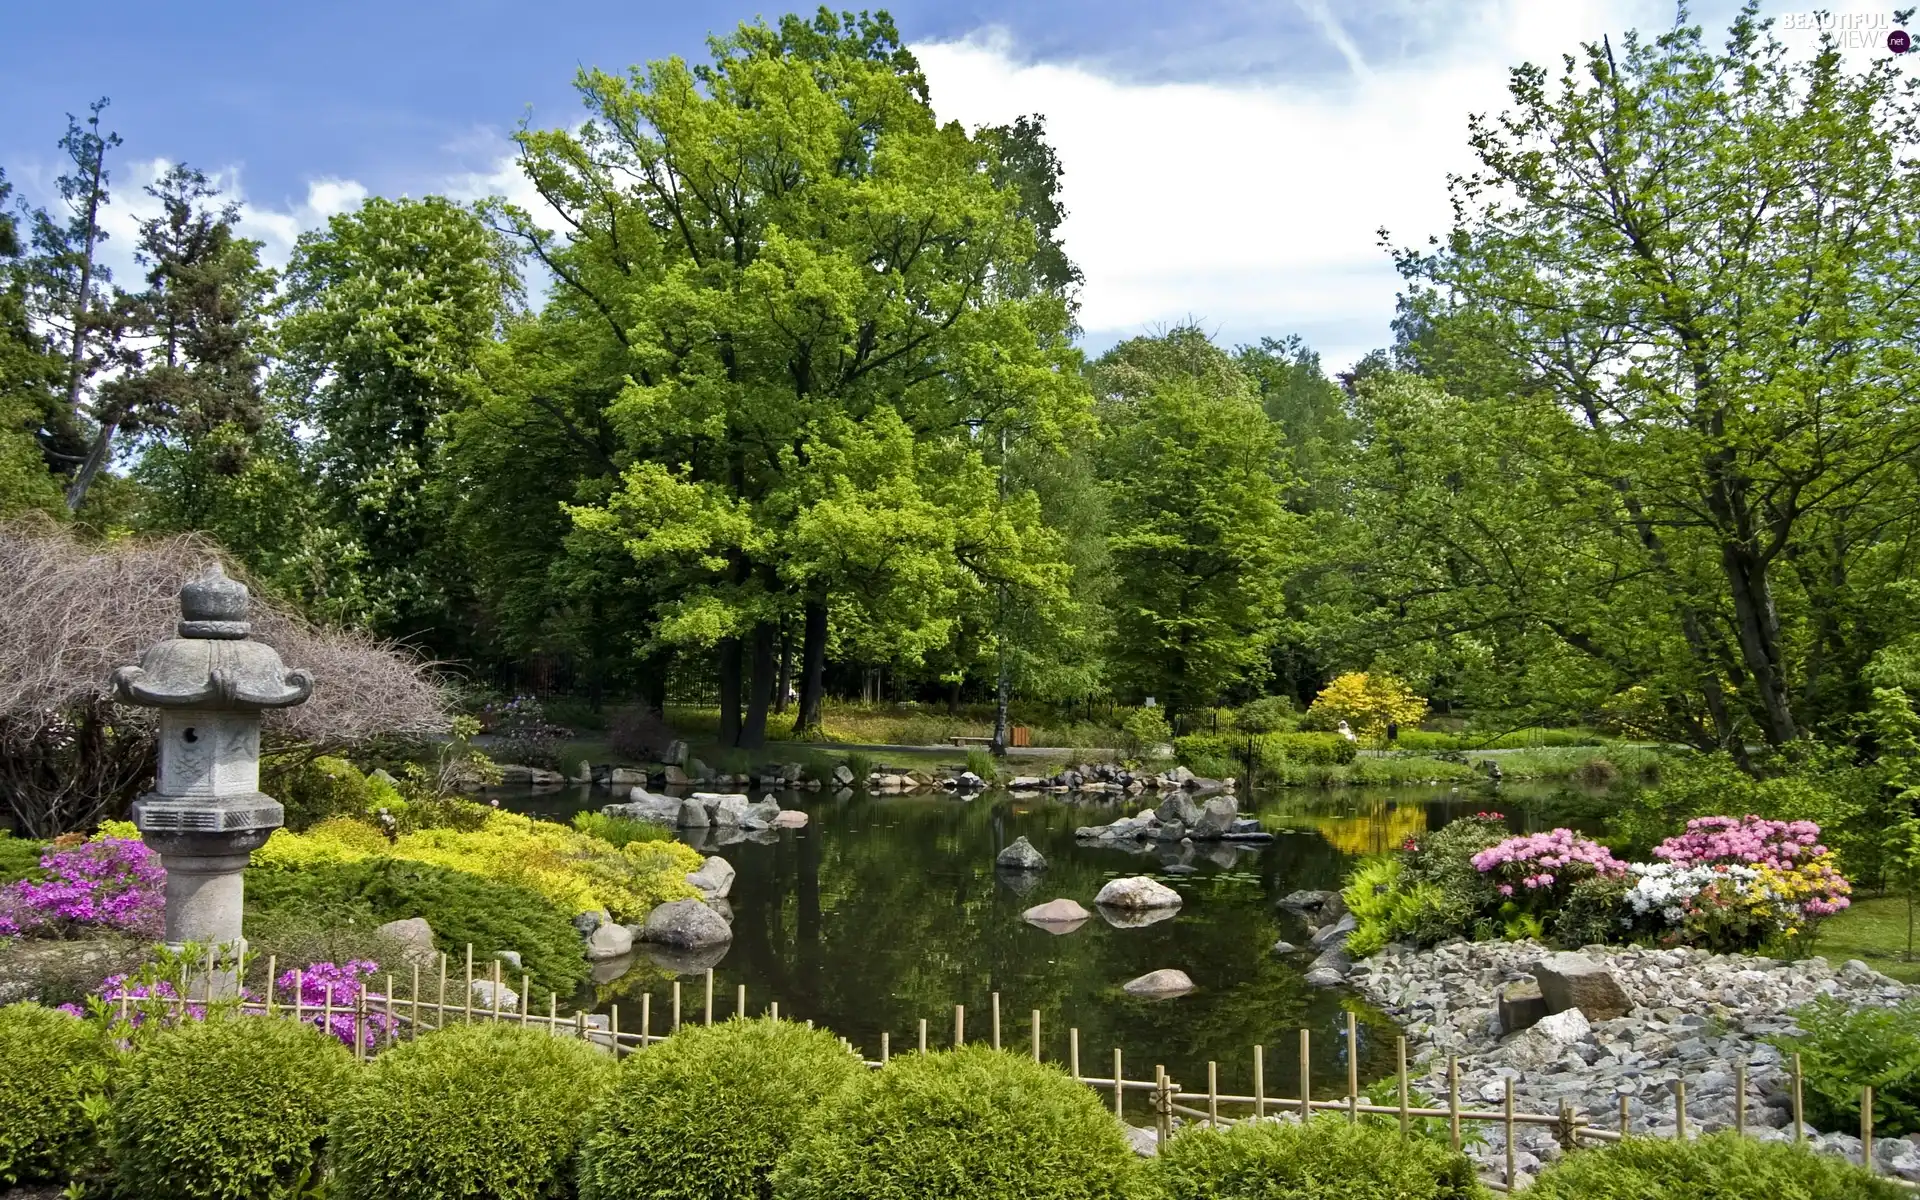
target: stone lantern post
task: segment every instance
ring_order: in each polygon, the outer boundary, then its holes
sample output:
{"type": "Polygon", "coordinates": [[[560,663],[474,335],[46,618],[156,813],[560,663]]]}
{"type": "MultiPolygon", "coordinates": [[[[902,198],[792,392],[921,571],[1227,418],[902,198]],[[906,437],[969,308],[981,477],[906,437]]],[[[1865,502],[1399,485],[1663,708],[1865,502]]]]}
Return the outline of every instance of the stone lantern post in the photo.
{"type": "Polygon", "coordinates": [[[260,711],[300,704],[312,694],[313,678],[307,670],[287,670],[273,647],[250,639],[248,590],[216,567],[180,589],[181,618],[175,637],[149,647],[138,666],[123,666],[112,675],[116,697],[126,703],[160,709],[157,786],[132,804],[133,821],[165,867],[165,940],[176,949],[189,942],[216,948],[222,965],[208,985],[217,995],[238,985],[234,968],[245,946],[242,928],[243,874],[250,856],[284,820],[282,805],[258,790],[260,711]]]}

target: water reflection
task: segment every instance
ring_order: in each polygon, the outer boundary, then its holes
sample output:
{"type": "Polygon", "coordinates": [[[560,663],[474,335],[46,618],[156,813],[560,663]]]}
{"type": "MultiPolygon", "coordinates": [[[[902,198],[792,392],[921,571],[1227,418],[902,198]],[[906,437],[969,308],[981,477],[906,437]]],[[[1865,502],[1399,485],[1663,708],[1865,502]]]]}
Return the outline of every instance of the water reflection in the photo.
{"type": "MultiPolygon", "coordinates": [[[[1075,827],[1112,820],[1125,806],[1088,806],[1012,797],[782,795],[783,804],[810,812],[808,828],[748,834],[690,831],[690,841],[734,864],[732,945],[708,953],[640,955],[596,970],[595,1008],[620,1007],[623,1027],[636,1025],[645,994],[658,1029],[669,1020],[671,980],[682,978],[689,1020],[704,1007],[700,973],[714,967],[717,1017],[731,1016],[741,983],[753,1014],[778,1000],[783,1015],[815,1020],[874,1056],[885,1031],[895,1047],[912,1046],[924,1018],[936,1046],[950,1042],[955,1004],[966,1005],[970,1040],[990,1037],[990,996],[1000,993],[1004,1042],[1026,1047],[1030,1010],[1041,1009],[1044,1053],[1065,1062],[1070,1026],[1079,1028],[1083,1073],[1109,1073],[1115,1046],[1125,1053],[1129,1078],[1150,1078],[1157,1063],[1184,1085],[1204,1086],[1208,1061],[1219,1062],[1223,1090],[1248,1091],[1254,1043],[1267,1046],[1267,1093],[1282,1096],[1297,1088],[1297,1029],[1313,1031],[1315,1092],[1336,1095],[1345,1088],[1345,1013],[1359,1016],[1362,1076],[1371,1079],[1391,1071],[1397,1028],[1347,992],[1305,987],[1306,956],[1276,959],[1270,948],[1280,938],[1305,946],[1308,931],[1297,917],[1275,909],[1275,899],[1297,889],[1336,888],[1355,855],[1384,851],[1455,816],[1495,806],[1484,792],[1423,789],[1279,793],[1257,797],[1254,806],[1276,837],[1270,844],[1108,846],[1076,841],[1075,827]],[[1148,873],[1182,894],[1182,907],[1145,914],[1101,913],[1071,928],[1030,924],[1020,914],[1037,903],[1067,897],[1087,907],[1108,878],[1148,873]],[[1124,994],[1122,983],[1162,967],[1185,970],[1198,990],[1175,1000],[1148,1000],[1124,994]],[[1048,858],[1048,870],[1036,873],[995,871],[994,855],[1022,834],[1048,858]]],[[[610,794],[582,788],[509,801],[514,807],[558,818],[609,802],[610,794]]],[[[1525,808],[1512,788],[1497,802],[1505,809],[1525,808]]],[[[1516,829],[1536,819],[1516,812],[1516,829]]]]}

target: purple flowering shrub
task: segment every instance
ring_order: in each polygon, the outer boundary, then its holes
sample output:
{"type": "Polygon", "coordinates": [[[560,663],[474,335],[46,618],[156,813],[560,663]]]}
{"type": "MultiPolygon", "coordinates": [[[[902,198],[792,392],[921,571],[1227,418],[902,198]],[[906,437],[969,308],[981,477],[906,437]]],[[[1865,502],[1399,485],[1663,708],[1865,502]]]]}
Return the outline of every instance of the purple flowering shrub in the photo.
{"type": "Polygon", "coordinates": [[[80,845],[56,845],[40,858],[43,878],[17,881],[0,888],[0,936],[64,937],[104,929],[156,940],[163,932],[165,875],[157,855],[138,840],[101,836],[80,845]]]}
{"type": "Polygon", "coordinates": [[[1472,867],[1493,879],[1497,893],[1503,898],[1562,897],[1574,885],[1588,878],[1624,876],[1628,866],[1613,857],[1610,849],[1563,827],[1551,831],[1511,837],[1472,856],[1472,867]]]}
{"type": "Polygon", "coordinates": [[[384,1000],[385,996],[365,992],[365,983],[379,971],[379,964],[368,960],[356,960],[341,964],[326,962],[311,964],[303,970],[284,972],[274,983],[276,1002],[289,1006],[299,1005],[309,1010],[301,1018],[353,1048],[357,1037],[367,1050],[376,1050],[396,1024],[385,1012],[374,1010],[373,1003],[384,1000]],[[368,1006],[364,1014],[357,1011],[364,994],[368,1006]],[[326,1005],[330,1002],[333,1007],[330,1016],[326,1005]]]}
{"type": "Polygon", "coordinates": [[[1750,814],[1744,817],[1712,816],[1689,820],[1684,834],[1666,839],[1652,851],[1654,857],[1685,867],[1729,865],[1762,866],[1785,870],[1829,853],[1826,846],[1820,844],[1820,826],[1810,821],[1774,821],[1750,814]]]}

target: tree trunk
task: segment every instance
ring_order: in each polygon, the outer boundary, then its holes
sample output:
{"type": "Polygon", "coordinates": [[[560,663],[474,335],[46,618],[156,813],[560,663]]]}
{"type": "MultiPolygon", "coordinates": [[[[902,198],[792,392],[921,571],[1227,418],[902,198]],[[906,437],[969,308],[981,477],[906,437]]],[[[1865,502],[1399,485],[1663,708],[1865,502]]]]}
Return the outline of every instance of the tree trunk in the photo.
{"type": "Polygon", "coordinates": [[[70,512],[76,512],[81,505],[92,483],[109,459],[112,440],[117,430],[117,422],[102,423],[88,455],[77,472],[66,494],[66,503],[70,512]]]}
{"type": "Polygon", "coordinates": [[[788,697],[792,689],[792,674],[793,660],[791,639],[783,628],[779,638],[779,666],[773,712],[783,714],[788,710],[788,697]]]}
{"type": "Polygon", "coordinates": [[[1795,740],[1799,734],[1782,668],[1778,618],[1772,599],[1766,565],[1741,546],[1727,542],[1722,548],[1723,568],[1732,594],[1738,643],[1759,702],[1762,728],[1769,743],[1776,746],[1795,740]]]}
{"type": "Polygon", "coordinates": [[[663,715],[666,704],[668,675],[671,658],[670,652],[662,651],[649,656],[644,662],[640,693],[641,699],[657,714],[663,715]]]}
{"type": "Polygon", "coordinates": [[[776,674],[775,650],[776,628],[771,623],[762,622],[755,626],[751,638],[751,657],[745,718],[739,741],[741,748],[760,749],[765,745],[767,720],[776,674]]]}
{"type": "Polygon", "coordinates": [[[718,741],[723,748],[737,746],[741,730],[742,650],[739,638],[721,639],[718,649],[718,660],[720,715],[718,741]]]}
{"type": "Polygon", "coordinates": [[[828,632],[828,610],[824,601],[808,600],[804,607],[804,620],[799,710],[795,726],[796,731],[818,731],[822,724],[824,689],[824,663],[828,632]]]}

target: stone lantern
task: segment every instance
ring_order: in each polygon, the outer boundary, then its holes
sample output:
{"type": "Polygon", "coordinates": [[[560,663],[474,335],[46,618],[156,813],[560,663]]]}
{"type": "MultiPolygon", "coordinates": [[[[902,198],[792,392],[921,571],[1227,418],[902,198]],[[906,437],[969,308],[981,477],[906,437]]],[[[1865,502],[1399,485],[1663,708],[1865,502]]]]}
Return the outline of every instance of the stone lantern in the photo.
{"type": "Polygon", "coordinates": [[[165,940],[176,949],[188,942],[215,949],[223,965],[207,983],[214,992],[231,992],[238,980],[233,970],[245,948],[242,926],[243,872],[251,855],[285,819],[281,804],[258,790],[260,710],[298,705],[310,696],[314,680],[307,670],[287,670],[273,647],[250,639],[248,590],[215,565],[207,574],[182,586],[177,636],[149,647],[138,666],[120,667],[113,675],[114,694],[124,703],[159,708],[158,784],[132,804],[132,818],[147,845],[160,855],[165,871],[165,940]]]}

